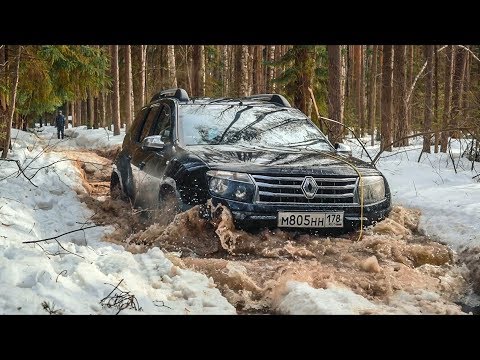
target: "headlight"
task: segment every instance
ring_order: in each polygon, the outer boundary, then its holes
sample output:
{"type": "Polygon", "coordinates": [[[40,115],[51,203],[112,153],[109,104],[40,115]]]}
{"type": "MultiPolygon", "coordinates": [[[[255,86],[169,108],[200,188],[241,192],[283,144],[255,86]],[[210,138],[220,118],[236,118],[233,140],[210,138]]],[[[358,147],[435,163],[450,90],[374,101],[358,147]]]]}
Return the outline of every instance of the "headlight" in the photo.
{"type": "Polygon", "coordinates": [[[220,197],[242,202],[252,202],[255,191],[255,187],[249,175],[244,173],[231,172],[227,171],[219,171],[213,170],[207,172],[209,184],[209,190],[211,194],[220,197]]]}
{"type": "Polygon", "coordinates": [[[371,204],[383,200],[385,197],[385,185],[384,180],[382,176],[365,176],[364,178],[363,176],[359,186],[358,196],[361,200],[362,192],[361,187],[363,182],[363,204],[371,204]]]}

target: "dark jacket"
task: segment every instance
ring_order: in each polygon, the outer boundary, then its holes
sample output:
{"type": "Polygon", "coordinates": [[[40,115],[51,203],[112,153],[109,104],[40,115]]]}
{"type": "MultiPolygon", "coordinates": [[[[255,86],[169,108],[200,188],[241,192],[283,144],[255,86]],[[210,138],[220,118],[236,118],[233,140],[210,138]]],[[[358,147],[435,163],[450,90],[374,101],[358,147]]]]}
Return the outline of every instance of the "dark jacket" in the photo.
{"type": "Polygon", "coordinates": [[[60,129],[65,127],[65,116],[64,118],[63,114],[58,114],[55,120],[56,124],[56,127],[60,129]]]}

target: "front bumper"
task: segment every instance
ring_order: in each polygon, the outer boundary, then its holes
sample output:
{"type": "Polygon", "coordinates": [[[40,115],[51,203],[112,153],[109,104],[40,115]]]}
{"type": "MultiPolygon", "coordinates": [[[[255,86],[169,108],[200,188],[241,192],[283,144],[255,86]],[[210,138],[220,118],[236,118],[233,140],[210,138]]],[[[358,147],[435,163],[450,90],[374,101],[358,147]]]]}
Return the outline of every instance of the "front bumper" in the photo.
{"type": "MultiPolygon", "coordinates": [[[[299,204],[243,203],[215,197],[211,197],[213,205],[222,204],[229,208],[232,213],[236,227],[252,230],[258,229],[266,227],[273,228],[277,228],[277,217],[279,211],[295,211],[312,212],[335,211],[344,211],[344,224],[343,228],[309,228],[304,230],[312,230],[324,233],[334,233],[351,231],[360,228],[361,220],[361,213],[359,204],[346,204],[341,206],[337,206],[314,204],[299,204]]],[[[363,209],[363,227],[368,226],[385,218],[391,210],[391,200],[389,196],[380,202],[370,205],[365,205],[363,209]]],[[[302,230],[302,228],[290,228],[296,230],[302,230]]]]}

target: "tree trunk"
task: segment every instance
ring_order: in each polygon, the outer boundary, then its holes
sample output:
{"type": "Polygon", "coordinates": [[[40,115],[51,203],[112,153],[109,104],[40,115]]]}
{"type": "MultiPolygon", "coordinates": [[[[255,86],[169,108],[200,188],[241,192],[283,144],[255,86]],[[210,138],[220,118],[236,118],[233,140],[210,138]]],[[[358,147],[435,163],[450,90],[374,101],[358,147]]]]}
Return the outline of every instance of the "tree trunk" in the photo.
{"type": "Polygon", "coordinates": [[[433,126],[435,130],[434,137],[434,153],[438,153],[438,147],[440,139],[439,138],[439,130],[438,107],[439,97],[438,74],[438,47],[436,44],[434,47],[434,77],[433,81],[434,95],[434,108],[433,113],[434,115],[433,126]]]}
{"type": "Polygon", "coordinates": [[[250,96],[252,94],[253,90],[254,75],[253,68],[253,63],[255,47],[254,45],[250,45],[249,47],[248,45],[248,58],[247,65],[248,81],[247,92],[250,96]]]}
{"type": "Polygon", "coordinates": [[[469,115],[469,109],[470,103],[469,103],[470,81],[470,77],[471,59],[471,55],[469,51],[466,56],[466,61],[464,77],[463,90],[463,99],[462,103],[463,111],[463,116],[465,123],[468,123],[469,115]]]}
{"type": "Polygon", "coordinates": [[[193,68],[192,75],[193,79],[192,86],[192,95],[195,97],[205,97],[205,81],[206,77],[205,70],[205,54],[203,45],[194,45],[193,48],[192,61],[193,59],[193,68]]]}
{"type": "Polygon", "coordinates": [[[368,106],[368,115],[369,125],[371,137],[371,146],[374,146],[375,119],[376,101],[376,88],[377,66],[377,59],[378,45],[374,45],[371,56],[371,64],[369,74],[369,82],[368,103],[367,108],[368,106]]]}
{"type": "MultiPolygon", "coordinates": [[[[8,82],[8,70],[7,51],[8,45],[0,46],[0,82],[3,77],[4,81],[4,84],[7,88],[8,82]]],[[[7,95],[4,91],[0,91],[0,124],[7,123],[8,111],[8,102],[7,95]]]]}
{"type": "MultiPolygon", "coordinates": [[[[406,137],[408,134],[408,124],[406,104],[406,77],[405,75],[406,45],[394,45],[394,87],[393,91],[395,116],[394,117],[395,130],[393,138],[395,140],[406,137]]],[[[395,146],[408,146],[408,138],[394,145],[395,146]]]]}
{"type": "Polygon", "coordinates": [[[175,61],[175,52],[174,45],[168,45],[167,48],[167,58],[168,80],[168,86],[172,88],[177,88],[176,66],[175,61]]]}
{"type": "MultiPolygon", "coordinates": [[[[275,48],[273,61],[278,61],[281,57],[281,47],[280,45],[276,45],[275,48]]],[[[280,68],[277,66],[273,66],[274,73],[273,75],[274,79],[277,79],[280,75],[280,68]]],[[[277,92],[278,92],[278,84],[274,83],[274,91],[277,92]]]]}
{"type": "Polygon", "coordinates": [[[248,58],[248,46],[242,45],[243,46],[237,45],[235,53],[236,53],[235,62],[235,95],[240,97],[247,96],[248,86],[247,60],[248,58]]]}
{"type": "Polygon", "coordinates": [[[82,112],[82,125],[87,125],[88,128],[88,101],[86,100],[82,100],[81,110],[82,112]]]}
{"type": "Polygon", "coordinates": [[[3,149],[2,155],[1,157],[6,159],[10,148],[11,138],[11,129],[16,107],[16,101],[17,93],[19,78],[19,73],[21,50],[21,46],[19,45],[12,46],[13,51],[16,55],[15,59],[15,63],[13,69],[13,79],[10,100],[9,109],[6,127],[6,136],[3,149]]]}
{"type": "Polygon", "coordinates": [[[255,45],[254,47],[253,66],[253,94],[257,94],[261,93],[262,85],[261,87],[262,80],[263,68],[262,49],[262,45],[255,45]]]}
{"type": "Polygon", "coordinates": [[[76,118],[77,114],[76,109],[76,102],[74,101],[71,102],[71,107],[72,123],[72,127],[75,127],[77,119],[76,118]]]}
{"type": "Polygon", "coordinates": [[[87,108],[88,118],[87,129],[92,129],[95,119],[94,99],[92,93],[91,95],[91,91],[88,91],[87,102],[87,108]]]}
{"type": "Polygon", "coordinates": [[[240,73],[240,86],[239,88],[240,92],[240,96],[247,96],[248,94],[248,46],[242,44],[241,49],[241,59],[240,64],[241,62],[240,73]]]}
{"type": "Polygon", "coordinates": [[[82,101],[77,99],[75,107],[76,113],[76,126],[81,126],[82,124],[82,101]]]}
{"type": "MultiPolygon", "coordinates": [[[[454,69],[452,89],[452,98],[451,121],[451,127],[457,127],[460,122],[459,119],[461,115],[461,110],[460,112],[462,95],[464,75],[465,69],[466,55],[464,49],[458,47],[455,52],[454,61],[454,69]]],[[[451,135],[452,137],[456,138],[460,137],[457,131],[453,131],[451,135]]]]}
{"type": "MultiPolygon", "coordinates": [[[[341,45],[327,45],[328,59],[329,63],[328,72],[328,113],[330,119],[343,123],[342,89],[341,72],[341,45]]],[[[332,130],[328,134],[330,141],[334,143],[342,142],[343,134],[343,129],[342,125],[334,123],[328,123],[327,128],[332,130]]]]}
{"type": "Polygon", "coordinates": [[[229,45],[224,45],[222,49],[222,63],[223,67],[222,74],[222,96],[226,97],[229,92],[229,45]]]}
{"type": "Polygon", "coordinates": [[[133,91],[134,107],[133,111],[135,115],[144,105],[145,103],[145,90],[146,56],[145,47],[142,45],[133,45],[131,49],[132,57],[132,81],[133,91]]]}
{"type": "MultiPolygon", "coordinates": [[[[434,70],[433,66],[434,56],[434,45],[425,45],[425,55],[427,64],[426,69],[425,86],[425,90],[424,125],[423,129],[425,132],[430,131],[432,126],[433,108],[432,104],[433,86],[433,76],[434,70]]],[[[422,151],[429,153],[431,152],[431,134],[423,136],[423,147],[422,151]]]]}
{"type": "Polygon", "coordinates": [[[376,141],[381,141],[381,134],[383,126],[382,123],[382,106],[383,77],[383,73],[382,75],[383,67],[383,46],[379,44],[378,51],[378,69],[379,67],[378,82],[379,86],[377,86],[377,100],[376,102],[377,106],[376,111],[376,115],[379,119],[377,128],[376,137],[376,141]]]}
{"type": "Polygon", "coordinates": [[[293,47],[295,52],[294,67],[297,71],[297,77],[295,81],[295,87],[297,90],[294,96],[294,105],[304,113],[308,115],[310,104],[311,106],[311,97],[308,89],[312,87],[311,82],[313,76],[315,60],[313,52],[313,46],[301,46],[297,45],[293,47]]]}
{"type": "MultiPolygon", "coordinates": [[[[347,54],[348,56],[346,49],[348,49],[348,44],[346,47],[345,45],[340,47],[341,65],[341,71],[340,75],[341,81],[341,103],[342,111],[344,111],[345,107],[345,102],[347,91],[347,61],[348,63],[347,54]]],[[[345,130],[344,128],[343,131],[345,130]]]]}
{"type": "Polygon", "coordinates": [[[93,101],[94,115],[93,129],[98,129],[99,127],[100,107],[99,106],[99,97],[95,97],[93,101]]]}
{"type": "Polygon", "coordinates": [[[267,47],[267,60],[269,63],[266,67],[267,72],[266,85],[266,92],[269,93],[273,93],[275,90],[275,86],[273,82],[274,76],[274,68],[272,64],[270,64],[274,61],[275,45],[270,45],[268,46],[267,47]]]}
{"type": "Polygon", "coordinates": [[[122,120],[124,120],[126,124],[125,132],[131,127],[132,119],[132,88],[133,90],[132,81],[132,74],[131,51],[131,45],[124,45],[125,65],[125,91],[124,95],[125,107],[125,114],[126,118],[122,120]]]}
{"type": "MultiPolygon", "coordinates": [[[[449,44],[446,50],[445,69],[444,92],[444,104],[442,122],[442,129],[445,129],[449,127],[450,119],[450,115],[452,83],[453,55],[453,46],[449,44]]],[[[440,151],[446,154],[449,132],[443,131],[441,135],[441,146],[440,151]]]]}
{"type": "MultiPolygon", "coordinates": [[[[406,81],[407,85],[407,89],[410,89],[413,83],[414,79],[413,70],[414,72],[414,46],[410,44],[407,48],[408,53],[407,55],[408,59],[407,70],[407,79],[406,81]]],[[[413,125],[412,113],[413,115],[412,108],[412,101],[410,100],[411,101],[407,104],[407,125],[408,123],[407,129],[412,123],[413,125]]],[[[408,139],[403,142],[404,146],[408,146],[408,139]]]]}
{"type": "Polygon", "coordinates": [[[125,99],[126,93],[126,86],[127,82],[126,75],[126,56],[125,46],[119,45],[118,48],[118,60],[119,82],[119,97],[120,111],[121,127],[126,123],[127,115],[126,103],[125,99]]]}
{"type": "Polygon", "coordinates": [[[364,120],[362,114],[362,93],[361,89],[362,85],[361,75],[362,69],[362,45],[354,45],[353,49],[354,55],[353,54],[354,60],[354,79],[353,84],[354,82],[355,96],[355,113],[356,117],[355,126],[359,131],[358,132],[361,137],[363,122],[364,120]]]}
{"type": "Polygon", "coordinates": [[[103,91],[99,93],[98,98],[98,112],[96,115],[96,120],[97,120],[93,126],[97,129],[103,127],[105,122],[105,95],[103,91]]]}
{"type": "Polygon", "coordinates": [[[382,80],[382,122],[381,145],[382,150],[392,151],[392,146],[390,145],[392,141],[392,110],[393,106],[392,99],[392,91],[393,71],[392,67],[393,49],[393,45],[384,45],[383,48],[382,80]]]}
{"type": "Polygon", "coordinates": [[[120,117],[120,105],[119,100],[120,96],[119,91],[119,80],[118,57],[118,45],[111,45],[112,58],[113,80],[112,106],[112,114],[114,129],[114,135],[120,135],[121,122],[120,117]]]}

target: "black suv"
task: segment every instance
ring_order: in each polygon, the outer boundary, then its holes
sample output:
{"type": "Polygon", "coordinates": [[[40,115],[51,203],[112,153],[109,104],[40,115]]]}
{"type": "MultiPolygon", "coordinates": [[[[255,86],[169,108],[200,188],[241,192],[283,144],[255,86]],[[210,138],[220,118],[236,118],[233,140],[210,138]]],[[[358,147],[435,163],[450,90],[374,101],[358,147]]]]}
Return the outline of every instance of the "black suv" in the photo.
{"type": "Polygon", "coordinates": [[[206,203],[210,197],[214,205],[222,203],[231,210],[237,226],[250,228],[264,226],[274,227],[343,230],[358,227],[362,216],[364,226],[385,217],[391,209],[391,196],[387,181],[375,167],[351,156],[350,148],[342,144],[334,146],[306,115],[291,106],[283,96],[276,94],[261,94],[242,98],[190,99],[184,89],[169,89],[156,94],[148,105],[142,108],[125,137],[121,151],[115,161],[111,179],[111,190],[120,192],[131,200],[136,207],[155,208],[173,199],[176,211],[185,210],[194,205],[206,203]]]}

